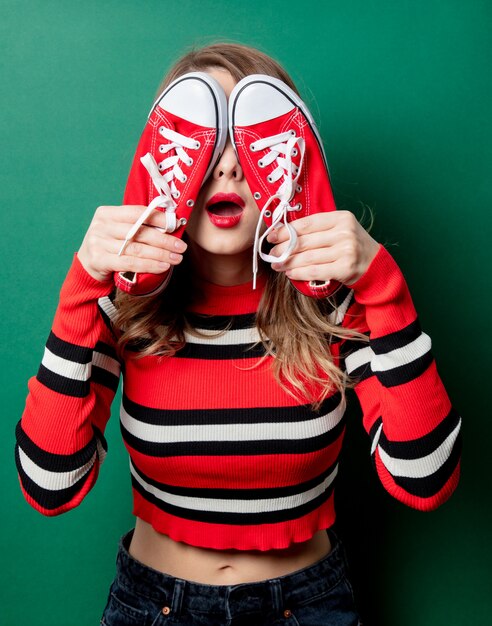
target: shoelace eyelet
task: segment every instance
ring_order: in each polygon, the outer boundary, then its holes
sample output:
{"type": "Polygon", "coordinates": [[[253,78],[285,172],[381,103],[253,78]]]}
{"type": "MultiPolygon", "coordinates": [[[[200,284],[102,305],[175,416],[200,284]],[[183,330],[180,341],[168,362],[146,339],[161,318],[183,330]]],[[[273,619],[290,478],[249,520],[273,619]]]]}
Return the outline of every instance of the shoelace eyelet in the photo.
{"type": "MultiPolygon", "coordinates": [[[[258,257],[268,262],[281,262],[289,258],[296,246],[296,232],[289,225],[289,212],[301,211],[303,207],[300,202],[292,206],[290,203],[292,199],[294,189],[298,192],[302,190],[302,186],[297,184],[304,160],[305,150],[305,140],[302,136],[302,128],[297,133],[293,128],[280,133],[264,138],[260,146],[271,149],[267,157],[261,159],[258,163],[259,167],[277,161],[277,168],[264,176],[270,185],[275,183],[279,185],[276,193],[271,196],[261,211],[258,221],[254,240],[253,253],[253,289],[255,289],[258,270],[258,257]],[[287,247],[280,257],[276,257],[263,251],[261,246],[269,232],[279,225],[286,225],[289,236],[287,247]],[[262,217],[268,220],[268,230],[261,235],[261,223],[262,217]],[[278,199],[280,202],[274,211],[267,208],[273,199],[278,199]],[[292,157],[300,155],[299,162],[293,162],[292,157]],[[283,180],[280,179],[283,173],[283,180]]],[[[250,144],[250,149],[254,151],[255,145],[250,144]]],[[[266,196],[271,195],[268,190],[266,196]]]]}
{"type": "Polygon", "coordinates": [[[259,192],[255,192],[254,195],[254,197],[256,200],[261,199],[261,193],[259,192]]]}
{"type": "Polygon", "coordinates": [[[256,149],[254,143],[251,143],[250,146],[249,145],[251,151],[255,151],[256,149]]]}
{"type": "MultiPolygon", "coordinates": [[[[128,243],[132,240],[151,212],[159,208],[165,209],[166,221],[166,228],[171,232],[187,224],[187,219],[183,217],[176,220],[177,203],[172,200],[178,198],[182,195],[173,182],[173,178],[179,178],[183,184],[189,179],[182,173],[182,178],[176,175],[174,169],[166,176],[162,174],[166,164],[171,159],[166,159],[159,163],[156,162],[155,153],[149,152],[140,159],[147,171],[158,194],[147,207],[127,233],[125,240],[117,255],[122,255],[128,243]]],[[[179,148],[189,147],[188,138],[162,126],[157,131],[167,140],[172,139],[171,145],[159,142],[157,152],[165,153],[175,146],[179,162],[181,154],[179,148]]],[[[187,153],[183,161],[191,167],[193,160],[187,153]]],[[[189,198],[186,204],[191,208],[194,204],[194,200],[189,198]]],[[[197,150],[201,145],[199,141],[194,141],[197,150]]]]}

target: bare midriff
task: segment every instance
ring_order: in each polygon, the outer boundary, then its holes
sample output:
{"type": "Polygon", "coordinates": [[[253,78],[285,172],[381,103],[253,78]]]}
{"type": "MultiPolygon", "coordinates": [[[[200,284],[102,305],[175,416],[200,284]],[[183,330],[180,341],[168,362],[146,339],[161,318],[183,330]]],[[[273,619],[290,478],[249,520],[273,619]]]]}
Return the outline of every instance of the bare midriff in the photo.
{"type": "Polygon", "coordinates": [[[205,584],[220,585],[232,585],[250,582],[255,582],[285,575],[312,565],[331,552],[331,546],[329,536],[325,530],[317,531],[312,538],[305,542],[293,544],[286,549],[259,551],[219,550],[198,547],[175,541],[166,535],[158,532],[148,523],[137,517],[135,529],[129,550],[131,556],[138,561],[154,569],[178,578],[205,584]]]}

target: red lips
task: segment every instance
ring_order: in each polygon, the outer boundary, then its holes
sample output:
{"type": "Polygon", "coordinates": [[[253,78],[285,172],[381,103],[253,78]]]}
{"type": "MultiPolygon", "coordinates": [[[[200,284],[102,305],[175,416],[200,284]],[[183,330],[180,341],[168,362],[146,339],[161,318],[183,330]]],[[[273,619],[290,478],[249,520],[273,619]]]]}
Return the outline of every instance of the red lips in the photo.
{"type": "Polygon", "coordinates": [[[234,193],[217,193],[208,200],[205,207],[209,218],[213,225],[220,228],[231,228],[237,225],[241,219],[245,203],[243,199],[238,195],[234,193]]]}

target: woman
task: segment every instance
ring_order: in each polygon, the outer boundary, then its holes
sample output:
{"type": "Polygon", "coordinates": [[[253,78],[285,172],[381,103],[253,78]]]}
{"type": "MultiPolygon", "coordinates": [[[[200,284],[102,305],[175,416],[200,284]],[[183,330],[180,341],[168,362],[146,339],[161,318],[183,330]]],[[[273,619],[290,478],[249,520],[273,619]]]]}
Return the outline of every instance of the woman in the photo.
{"type": "MultiPolygon", "coordinates": [[[[158,164],[137,151],[123,206],[99,207],[66,279],[43,363],[31,382],[25,412],[17,427],[16,461],[26,501],[46,515],[56,515],[77,506],[93,486],[107,447],[103,434],[122,366],[125,384],[121,412],[122,433],[130,455],[136,526],[120,540],[116,574],[100,624],[307,624],[359,624],[341,545],[334,532],[333,488],[344,431],[344,389],[353,384],[360,401],[378,475],[388,492],[406,504],[426,511],[439,505],[455,490],[459,474],[459,417],[452,409],[431,355],[429,338],[422,332],[404,279],[392,256],[365,231],[350,212],[325,210],[281,218],[273,229],[264,209],[267,198],[259,192],[241,146],[239,125],[231,124],[231,137],[226,141],[217,122],[214,144],[218,159],[211,152],[184,222],[169,226],[179,212],[177,181],[163,176],[167,166],[185,186],[184,163],[198,168],[188,154],[202,148],[161,126],[163,152],[175,159],[158,164]],[[251,268],[253,247],[272,263],[261,262],[253,290],[251,268]],[[321,285],[330,297],[310,298],[298,290],[321,285]],[[153,296],[132,295],[151,277],[153,296]],[[147,212],[157,184],[166,190],[147,212]],[[135,188],[144,189],[144,200],[131,202],[135,188]]],[[[239,44],[216,44],[185,55],[169,73],[159,92],[183,78],[203,82],[221,106],[222,91],[229,102],[229,120],[248,76],[260,74],[294,87],[283,69],[263,53],[239,44]]],[[[283,207],[290,211],[316,186],[303,156],[322,153],[308,138],[296,137],[263,152],[262,137],[250,147],[275,158],[264,171],[292,173],[294,184],[283,207]]],[[[175,121],[174,101],[156,112],[175,121]]]]}

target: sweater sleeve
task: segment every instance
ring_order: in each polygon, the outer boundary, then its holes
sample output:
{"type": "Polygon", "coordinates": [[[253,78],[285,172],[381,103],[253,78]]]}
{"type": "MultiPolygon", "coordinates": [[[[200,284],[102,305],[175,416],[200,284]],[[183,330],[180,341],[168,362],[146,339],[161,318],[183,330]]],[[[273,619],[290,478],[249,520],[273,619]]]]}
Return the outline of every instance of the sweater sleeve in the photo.
{"type": "Polygon", "coordinates": [[[353,301],[344,317],[343,326],[360,330],[369,336],[369,343],[352,340],[345,341],[340,348],[347,372],[356,381],[355,390],[363,411],[363,424],[371,439],[371,454],[379,477],[386,490],[397,499],[407,505],[420,510],[432,510],[447,500],[456,487],[459,478],[461,443],[460,430],[461,418],[453,408],[437,371],[431,348],[431,338],[422,331],[406,282],[397,264],[384,247],[380,246],[379,251],[364,275],[350,287],[353,291],[353,301]]]}
{"type": "Polygon", "coordinates": [[[58,515],[79,505],[95,483],[107,450],[104,432],[110,413],[110,406],[118,387],[120,368],[115,349],[116,342],[108,316],[112,306],[109,295],[113,288],[113,281],[99,282],[87,273],[76,256],[63,284],[53,324],[37,375],[28,381],[29,391],[23,415],[16,427],[15,457],[21,489],[26,500],[35,509],[47,516],[58,515]]]}

